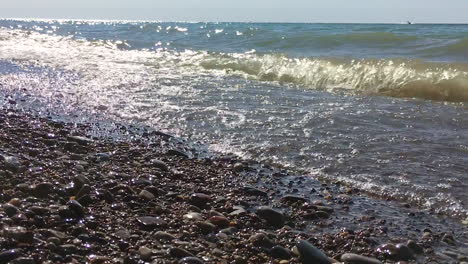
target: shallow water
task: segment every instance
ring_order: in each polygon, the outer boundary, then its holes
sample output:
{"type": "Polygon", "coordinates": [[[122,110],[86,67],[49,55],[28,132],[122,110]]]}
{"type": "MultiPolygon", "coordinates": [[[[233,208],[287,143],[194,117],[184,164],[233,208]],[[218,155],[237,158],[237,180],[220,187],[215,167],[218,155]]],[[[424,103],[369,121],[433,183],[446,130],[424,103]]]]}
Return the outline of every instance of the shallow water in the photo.
{"type": "Polygon", "coordinates": [[[468,25],[389,25],[192,23],[49,21],[22,21],[2,20],[0,25],[0,88],[5,93],[27,97],[44,111],[71,113],[78,109],[104,114],[110,117],[152,126],[169,132],[209,143],[211,150],[224,153],[232,152],[243,157],[305,171],[311,175],[331,180],[339,180],[376,194],[398,198],[459,217],[466,217],[468,210],[467,178],[468,150],[468,55],[467,45],[468,25]]]}

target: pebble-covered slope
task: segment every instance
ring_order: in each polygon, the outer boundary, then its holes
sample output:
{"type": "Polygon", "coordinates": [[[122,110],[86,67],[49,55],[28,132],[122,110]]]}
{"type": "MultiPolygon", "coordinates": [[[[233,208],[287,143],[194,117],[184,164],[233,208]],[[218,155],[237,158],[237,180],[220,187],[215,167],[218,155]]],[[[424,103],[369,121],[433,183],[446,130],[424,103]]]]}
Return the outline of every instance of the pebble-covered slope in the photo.
{"type": "Polygon", "coordinates": [[[0,263],[260,263],[329,263],[340,260],[346,263],[460,263],[467,261],[466,228],[449,226],[444,219],[435,220],[423,212],[357,195],[355,190],[336,184],[323,184],[306,176],[290,176],[285,172],[230,157],[192,159],[187,146],[167,135],[156,132],[134,135],[123,126],[117,133],[124,134],[126,139],[87,137],[91,125],[62,123],[3,108],[0,112],[0,228],[0,263]],[[384,213],[377,210],[388,207],[384,213]]]}

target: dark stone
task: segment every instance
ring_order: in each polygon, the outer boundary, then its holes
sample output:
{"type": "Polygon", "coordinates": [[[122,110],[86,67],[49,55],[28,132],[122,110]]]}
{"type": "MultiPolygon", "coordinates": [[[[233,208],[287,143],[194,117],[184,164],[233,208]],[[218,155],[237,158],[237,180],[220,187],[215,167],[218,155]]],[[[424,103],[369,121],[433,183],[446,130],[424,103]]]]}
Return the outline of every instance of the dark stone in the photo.
{"type": "Polygon", "coordinates": [[[168,149],[167,155],[176,156],[184,158],[189,158],[189,155],[182,151],[175,149],[170,149],[169,151],[168,149]]]}
{"type": "Polygon", "coordinates": [[[178,259],[188,257],[194,257],[194,255],[188,251],[177,247],[172,247],[168,249],[168,254],[173,257],[178,259]]]}
{"type": "Polygon", "coordinates": [[[292,203],[299,202],[303,203],[308,201],[308,199],[304,197],[300,196],[292,195],[286,195],[281,198],[281,202],[288,203],[292,203]]]}
{"type": "Polygon", "coordinates": [[[291,259],[292,256],[291,251],[281,246],[274,246],[274,247],[270,249],[269,253],[273,258],[280,259],[288,260],[291,259]]]}
{"type": "Polygon", "coordinates": [[[18,249],[11,249],[13,250],[4,251],[0,253],[0,263],[7,263],[19,257],[20,255],[20,253],[18,249]]]}
{"type": "Polygon", "coordinates": [[[221,228],[224,228],[229,226],[230,222],[226,217],[220,216],[213,216],[209,218],[209,221],[213,224],[221,228]]]}
{"type": "Polygon", "coordinates": [[[70,200],[67,204],[70,210],[73,211],[76,215],[80,217],[84,216],[85,212],[84,208],[78,201],[74,200],[70,200]]]}
{"type": "Polygon", "coordinates": [[[80,136],[70,136],[66,138],[68,139],[66,140],[70,141],[75,142],[81,145],[87,145],[93,142],[93,140],[92,139],[80,136]]]}
{"type": "Polygon", "coordinates": [[[149,231],[159,227],[166,226],[167,224],[166,222],[158,217],[146,216],[142,217],[138,217],[137,220],[143,230],[145,230],[149,231]]]}
{"type": "Polygon", "coordinates": [[[296,245],[297,248],[300,254],[301,262],[304,264],[312,264],[310,263],[319,264],[330,264],[331,262],[327,256],[321,251],[310,243],[304,240],[299,240],[296,245]]]}
{"type": "Polygon", "coordinates": [[[155,236],[153,237],[159,240],[167,241],[171,241],[175,239],[176,239],[176,237],[166,232],[162,231],[160,231],[156,232],[153,236],[155,236]]]}
{"type": "Polygon", "coordinates": [[[11,217],[15,215],[19,212],[19,209],[15,206],[9,203],[5,203],[3,206],[3,208],[4,212],[8,215],[7,216],[11,217]]]}
{"type": "Polygon", "coordinates": [[[32,258],[20,257],[22,258],[17,258],[10,262],[12,264],[36,264],[37,262],[32,258]]]}
{"type": "Polygon", "coordinates": [[[268,195],[267,192],[261,190],[253,187],[246,186],[241,189],[241,190],[247,194],[249,195],[256,196],[266,196],[268,195]]]}
{"type": "Polygon", "coordinates": [[[249,239],[249,240],[254,246],[266,248],[271,248],[275,246],[275,243],[270,239],[263,233],[259,233],[252,235],[249,239]]]}
{"type": "Polygon", "coordinates": [[[203,234],[209,234],[213,232],[216,228],[217,227],[213,224],[208,222],[201,222],[201,221],[196,223],[197,226],[203,234]]]}
{"type": "Polygon", "coordinates": [[[212,200],[210,196],[206,194],[202,193],[195,193],[191,195],[190,199],[190,203],[198,207],[203,207],[212,200]]]}
{"type": "Polygon", "coordinates": [[[381,260],[380,262],[378,259],[372,258],[367,257],[351,253],[346,253],[341,256],[341,261],[342,261],[346,264],[381,264],[381,260]]]}
{"type": "Polygon", "coordinates": [[[186,257],[182,259],[177,263],[182,264],[203,264],[203,261],[196,257],[186,257]]]}
{"type": "Polygon", "coordinates": [[[45,207],[36,206],[32,206],[28,209],[30,210],[36,214],[37,215],[44,215],[50,212],[50,209],[45,207]]]}
{"type": "Polygon", "coordinates": [[[265,220],[271,225],[279,228],[283,226],[285,222],[285,218],[283,214],[280,212],[271,208],[264,206],[258,207],[256,212],[259,217],[265,220]]]}
{"type": "Polygon", "coordinates": [[[161,169],[163,171],[168,171],[169,169],[168,165],[164,162],[160,160],[154,159],[152,160],[151,161],[151,165],[154,167],[161,169]]]}
{"type": "Polygon", "coordinates": [[[0,153],[0,160],[3,160],[4,165],[6,169],[12,172],[16,172],[20,170],[21,164],[17,157],[2,155],[0,153]]]}
{"type": "Polygon", "coordinates": [[[47,182],[43,182],[34,186],[33,190],[32,191],[33,195],[38,198],[45,198],[49,196],[53,191],[54,189],[54,185],[51,183],[47,182]]]}
{"type": "Polygon", "coordinates": [[[409,240],[406,244],[407,247],[411,249],[414,253],[418,254],[422,254],[424,252],[423,248],[414,241],[413,240],[409,240]]]}
{"type": "Polygon", "coordinates": [[[90,186],[88,184],[84,184],[80,189],[76,195],[77,200],[78,199],[86,195],[89,195],[90,194],[92,190],[90,186]]]}
{"type": "Polygon", "coordinates": [[[415,258],[413,254],[413,253],[410,248],[403,244],[398,244],[397,243],[396,248],[398,251],[398,259],[400,260],[407,261],[415,258]]]}

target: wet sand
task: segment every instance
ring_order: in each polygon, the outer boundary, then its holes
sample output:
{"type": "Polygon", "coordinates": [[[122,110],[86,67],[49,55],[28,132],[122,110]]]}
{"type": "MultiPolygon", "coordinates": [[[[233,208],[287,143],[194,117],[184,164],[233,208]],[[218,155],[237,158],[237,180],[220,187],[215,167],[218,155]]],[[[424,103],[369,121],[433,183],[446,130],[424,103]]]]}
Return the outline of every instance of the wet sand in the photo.
{"type": "Polygon", "coordinates": [[[97,133],[100,124],[66,123],[4,107],[0,112],[0,162],[1,196],[0,223],[1,227],[0,250],[0,263],[269,263],[330,263],[338,260],[347,263],[466,263],[468,259],[467,228],[456,220],[440,216],[398,202],[375,199],[337,182],[322,183],[308,175],[303,175],[230,156],[203,156],[188,143],[164,133],[117,124],[111,133],[97,133]],[[366,259],[349,253],[371,257],[366,259]]]}

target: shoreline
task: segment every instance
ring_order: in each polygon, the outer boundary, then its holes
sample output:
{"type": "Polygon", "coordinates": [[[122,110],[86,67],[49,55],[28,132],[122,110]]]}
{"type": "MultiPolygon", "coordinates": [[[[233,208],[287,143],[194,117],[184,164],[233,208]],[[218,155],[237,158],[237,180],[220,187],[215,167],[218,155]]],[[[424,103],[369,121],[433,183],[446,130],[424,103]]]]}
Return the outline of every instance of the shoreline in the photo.
{"type": "Polygon", "coordinates": [[[309,253],[320,259],[320,251],[330,258],[338,260],[359,258],[348,253],[367,256],[376,259],[358,263],[445,263],[463,263],[468,261],[468,234],[466,227],[449,218],[436,216],[397,202],[374,199],[354,189],[334,183],[323,183],[305,175],[296,175],[254,162],[242,160],[228,156],[193,158],[190,153],[195,151],[189,145],[166,134],[148,131],[138,134],[130,128],[116,124],[114,133],[123,137],[88,136],[95,124],[77,124],[55,121],[15,110],[2,108],[0,112],[0,175],[2,179],[0,221],[2,229],[0,263],[14,260],[18,263],[62,263],[67,262],[86,263],[306,263],[311,258],[302,261],[293,248],[297,246],[303,258],[309,253]],[[301,239],[306,240],[320,250],[316,251],[300,243],[301,239]]]}

